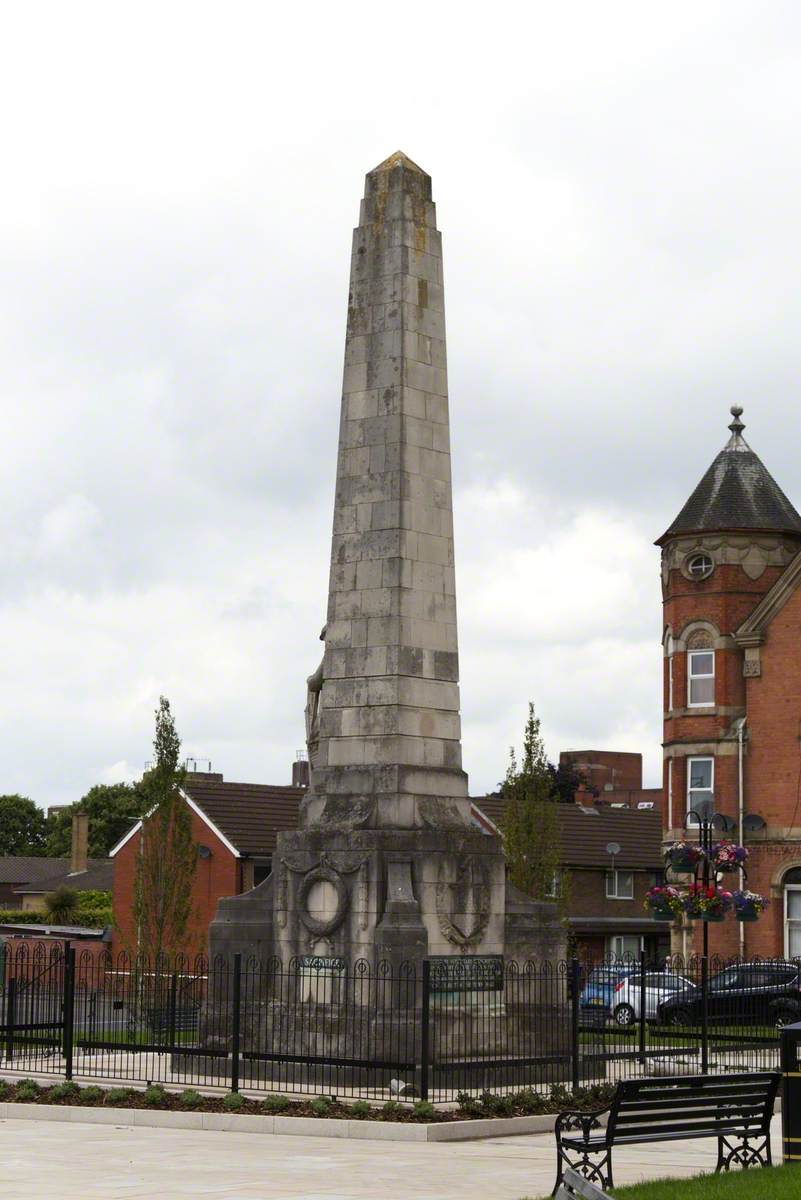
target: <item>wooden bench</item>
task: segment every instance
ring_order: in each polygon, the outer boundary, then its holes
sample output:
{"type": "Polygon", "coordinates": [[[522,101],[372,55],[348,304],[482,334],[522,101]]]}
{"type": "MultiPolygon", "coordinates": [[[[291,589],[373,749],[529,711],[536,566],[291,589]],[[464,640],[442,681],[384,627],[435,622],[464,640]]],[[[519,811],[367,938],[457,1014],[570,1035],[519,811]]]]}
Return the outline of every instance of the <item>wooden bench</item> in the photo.
{"type": "Polygon", "coordinates": [[[559,1114],[555,1124],[557,1147],[557,1177],[553,1192],[556,1196],[567,1167],[602,1187],[613,1187],[612,1150],[615,1145],[639,1145],[658,1141],[715,1137],[718,1141],[717,1172],[738,1165],[744,1167],[771,1165],[770,1124],[780,1078],[778,1071],[716,1076],[682,1076],[636,1079],[620,1082],[610,1107],[593,1112],[567,1111],[559,1114]],[[606,1127],[598,1118],[608,1113],[606,1127]]]}
{"type": "Polygon", "coordinates": [[[611,1200],[608,1194],[591,1182],[568,1167],[564,1170],[561,1184],[556,1194],[556,1200],[611,1200]]]}

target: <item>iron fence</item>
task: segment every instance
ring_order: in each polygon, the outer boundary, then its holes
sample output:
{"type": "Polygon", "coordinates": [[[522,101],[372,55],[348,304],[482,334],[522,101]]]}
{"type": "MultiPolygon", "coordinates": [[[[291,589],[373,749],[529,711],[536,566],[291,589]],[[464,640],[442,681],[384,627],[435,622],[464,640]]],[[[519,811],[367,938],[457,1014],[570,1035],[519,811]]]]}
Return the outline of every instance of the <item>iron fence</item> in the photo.
{"type": "Polygon", "coordinates": [[[778,1069],[780,1025],[801,1016],[801,964],[796,960],[667,959],[656,966],[645,959],[613,961],[510,962],[496,957],[428,959],[419,966],[307,956],[290,961],[180,959],[154,962],[121,954],[76,952],[68,945],[8,941],[0,1000],[0,1067],[10,1071],[130,1083],[151,1083],[384,1099],[413,1094],[441,1103],[464,1093],[569,1090],[645,1075],[778,1069]]]}

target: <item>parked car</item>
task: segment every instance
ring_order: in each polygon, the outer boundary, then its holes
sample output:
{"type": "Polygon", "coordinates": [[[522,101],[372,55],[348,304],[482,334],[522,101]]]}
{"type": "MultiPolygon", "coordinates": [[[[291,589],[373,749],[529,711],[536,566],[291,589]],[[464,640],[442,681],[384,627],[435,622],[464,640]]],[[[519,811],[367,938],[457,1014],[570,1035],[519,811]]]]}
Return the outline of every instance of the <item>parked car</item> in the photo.
{"type": "MultiPolygon", "coordinates": [[[[743,1024],[787,1024],[792,1005],[787,1003],[801,999],[801,976],[798,963],[787,961],[764,961],[766,962],[736,964],[709,978],[707,1008],[709,1022],[743,1024]]],[[[660,1022],[675,1025],[700,1024],[703,1004],[700,984],[691,985],[658,1004],[657,1016],[660,1022]]]]}
{"type": "MultiPolygon", "coordinates": [[[[615,986],[612,998],[612,1016],[616,1024],[625,1028],[635,1023],[640,1018],[642,993],[641,976],[639,972],[624,978],[615,986]]],[[[655,1020],[660,1003],[692,986],[689,980],[679,974],[664,972],[646,972],[644,981],[645,989],[645,1020],[655,1020]]]]}
{"type": "Polygon", "coordinates": [[[632,962],[596,967],[591,971],[579,998],[579,1004],[582,1015],[605,1019],[611,1014],[613,998],[617,985],[639,970],[639,963],[632,962]]]}

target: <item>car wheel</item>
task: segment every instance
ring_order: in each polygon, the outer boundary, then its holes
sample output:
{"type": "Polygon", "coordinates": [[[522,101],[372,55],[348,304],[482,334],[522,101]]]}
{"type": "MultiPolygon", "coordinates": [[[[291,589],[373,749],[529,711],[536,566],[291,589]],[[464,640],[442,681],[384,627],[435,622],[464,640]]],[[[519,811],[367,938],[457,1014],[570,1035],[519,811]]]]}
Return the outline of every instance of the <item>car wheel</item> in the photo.
{"type": "Polygon", "coordinates": [[[692,1024],[692,1012],[687,1006],[679,1005],[670,1010],[666,1017],[668,1025],[677,1026],[684,1026],[692,1024]]]}
{"type": "Polygon", "coordinates": [[[797,1022],[801,1017],[799,1010],[789,1007],[780,1007],[774,1010],[774,1024],[776,1028],[780,1029],[790,1024],[797,1022]]]}
{"type": "Polygon", "coordinates": [[[619,1005],[614,1009],[613,1018],[617,1025],[623,1027],[629,1027],[635,1022],[636,1016],[635,1012],[631,1005],[625,1003],[619,1005]]]}

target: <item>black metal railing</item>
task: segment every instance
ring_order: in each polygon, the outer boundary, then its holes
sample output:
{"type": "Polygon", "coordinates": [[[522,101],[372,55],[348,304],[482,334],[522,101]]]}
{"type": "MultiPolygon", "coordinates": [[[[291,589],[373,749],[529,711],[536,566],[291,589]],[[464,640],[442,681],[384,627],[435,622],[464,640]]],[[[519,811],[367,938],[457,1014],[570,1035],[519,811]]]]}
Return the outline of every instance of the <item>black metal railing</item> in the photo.
{"type": "Polygon", "coordinates": [[[460,1093],[531,1091],[545,1094],[654,1074],[707,1073],[776,1069],[779,1026],[801,1016],[799,961],[691,959],[601,961],[511,962],[492,956],[425,960],[420,966],[305,956],[289,961],[165,959],[152,963],[141,957],[72,950],[68,945],[9,941],[6,946],[4,983],[0,991],[0,1069],[123,1082],[384,1098],[415,1094],[436,1102],[452,1100],[460,1093]]]}

